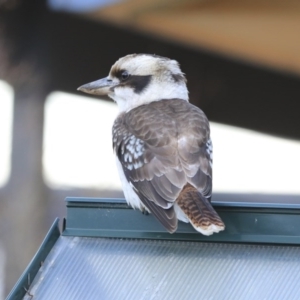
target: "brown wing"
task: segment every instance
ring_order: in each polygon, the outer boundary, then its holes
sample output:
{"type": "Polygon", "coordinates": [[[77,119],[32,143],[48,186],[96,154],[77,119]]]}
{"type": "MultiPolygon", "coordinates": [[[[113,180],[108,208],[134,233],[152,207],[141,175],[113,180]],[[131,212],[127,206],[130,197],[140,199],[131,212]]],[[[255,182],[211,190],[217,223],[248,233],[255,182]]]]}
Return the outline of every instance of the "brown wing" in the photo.
{"type": "Polygon", "coordinates": [[[210,138],[210,132],[209,123],[204,113],[198,108],[190,104],[189,109],[188,118],[187,120],[184,114],[178,114],[177,120],[179,124],[183,124],[185,125],[180,127],[178,135],[178,154],[180,158],[180,161],[187,177],[189,183],[196,187],[201,194],[210,201],[212,189],[212,144],[210,138]]]}
{"type": "Polygon", "coordinates": [[[189,181],[199,189],[205,191],[209,185],[211,190],[211,167],[209,170],[209,161],[206,146],[209,135],[208,121],[202,111],[196,107],[183,100],[174,99],[172,100],[163,100],[138,107],[125,114],[121,114],[114,123],[113,130],[113,147],[123,167],[124,174],[144,204],[171,233],[177,229],[177,221],[173,207],[174,203],[185,184],[189,181]]]}

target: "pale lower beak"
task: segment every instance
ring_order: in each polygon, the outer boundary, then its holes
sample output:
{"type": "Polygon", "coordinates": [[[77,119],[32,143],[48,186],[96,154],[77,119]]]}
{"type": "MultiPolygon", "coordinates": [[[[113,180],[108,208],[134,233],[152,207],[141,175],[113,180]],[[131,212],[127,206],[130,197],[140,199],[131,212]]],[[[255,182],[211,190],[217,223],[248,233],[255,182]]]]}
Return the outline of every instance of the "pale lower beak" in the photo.
{"type": "Polygon", "coordinates": [[[85,84],[79,87],[77,90],[87,93],[97,95],[107,95],[112,91],[112,87],[115,85],[110,78],[109,80],[108,77],[102,79],[85,84]]]}

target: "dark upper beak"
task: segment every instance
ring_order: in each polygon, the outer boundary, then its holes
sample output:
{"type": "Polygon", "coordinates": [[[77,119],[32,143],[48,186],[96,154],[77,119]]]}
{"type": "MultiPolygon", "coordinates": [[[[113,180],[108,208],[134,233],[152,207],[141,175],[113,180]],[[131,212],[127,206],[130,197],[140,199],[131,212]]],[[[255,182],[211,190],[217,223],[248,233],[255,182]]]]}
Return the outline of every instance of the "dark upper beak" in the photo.
{"type": "Polygon", "coordinates": [[[87,93],[97,95],[108,95],[112,90],[111,88],[115,85],[112,80],[107,77],[102,79],[85,84],[79,87],[77,90],[87,93]]]}

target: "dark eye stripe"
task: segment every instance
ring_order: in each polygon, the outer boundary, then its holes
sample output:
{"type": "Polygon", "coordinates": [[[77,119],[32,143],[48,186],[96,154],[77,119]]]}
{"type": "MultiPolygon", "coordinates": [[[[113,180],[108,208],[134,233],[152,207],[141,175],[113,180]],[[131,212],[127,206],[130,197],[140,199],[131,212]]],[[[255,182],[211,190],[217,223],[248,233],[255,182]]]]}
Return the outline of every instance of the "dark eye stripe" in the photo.
{"type": "Polygon", "coordinates": [[[119,70],[113,70],[111,76],[118,78],[120,82],[119,86],[126,86],[130,87],[134,89],[135,93],[140,93],[144,90],[145,90],[151,81],[152,75],[143,75],[145,76],[133,75],[129,74],[128,71],[127,71],[123,69],[119,70]],[[124,71],[125,72],[127,72],[128,76],[127,78],[123,78],[124,71]]]}
{"type": "Polygon", "coordinates": [[[134,89],[135,93],[140,93],[144,90],[145,90],[151,81],[152,76],[151,75],[139,76],[135,75],[131,75],[124,83],[124,85],[132,87],[134,89]]]}

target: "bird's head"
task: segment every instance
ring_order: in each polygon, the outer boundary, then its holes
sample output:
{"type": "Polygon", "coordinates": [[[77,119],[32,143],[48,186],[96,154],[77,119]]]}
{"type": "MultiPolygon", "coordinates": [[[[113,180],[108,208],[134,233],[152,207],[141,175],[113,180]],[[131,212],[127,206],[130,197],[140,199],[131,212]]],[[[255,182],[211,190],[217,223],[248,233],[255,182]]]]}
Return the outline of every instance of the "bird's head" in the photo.
{"type": "Polygon", "coordinates": [[[138,106],[163,99],[182,99],[188,101],[188,91],[186,85],[186,80],[184,75],[181,71],[178,62],[161,56],[146,54],[132,54],[121,58],[113,65],[107,77],[84,85],[79,87],[78,90],[91,94],[102,96],[108,96],[116,102],[121,112],[127,112],[138,106]]]}

